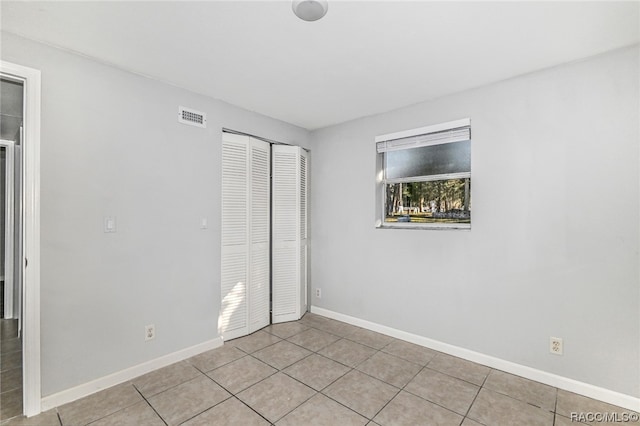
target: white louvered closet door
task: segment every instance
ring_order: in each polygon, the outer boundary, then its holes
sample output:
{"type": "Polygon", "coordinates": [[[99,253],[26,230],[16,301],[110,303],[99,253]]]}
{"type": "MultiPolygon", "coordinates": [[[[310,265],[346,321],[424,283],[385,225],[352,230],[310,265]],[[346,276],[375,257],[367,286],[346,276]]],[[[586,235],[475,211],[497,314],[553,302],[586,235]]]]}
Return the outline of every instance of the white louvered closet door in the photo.
{"type": "Polygon", "coordinates": [[[300,186],[299,190],[300,196],[300,202],[299,206],[300,212],[300,222],[299,226],[300,240],[300,304],[301,308],[300,317],[307,311],[307,302],[308,298],[307,293],[308,284],[307,279],[308,257],[308,246],[307,242],[308,236],[308,160],[308,154],[306,150],[299,148],[300,174],[299,178],[300,186]]]}
{"type": "Polygon", "coordinates": [[[269,318],[269,144],[246,136],[224,133],[222,145],[222,179],[221,264],[221,310],[219,320],[219,331],[225,341],[248,334],[268,324],[269,318]]]}
{"type": "Polygon", "coordinates": [[[249,237],[250,245],[249,277],[249,334],[266,326],[270,323],[269,303],[270,299],[270,144],[251,138],[250,143],[250,189],[249,193],[250,203],[249,237]]]}
{"type": "Polygon", "coordinates": [[[273,271],[272,280],[272,323],[291,321],[299,319],[306,310],[306,257],[307,211],[307,157],[305,151],[299,147],[279,145],[274,145],[272,149],[272,245],[273,249],[272,264],[273,271]]]}

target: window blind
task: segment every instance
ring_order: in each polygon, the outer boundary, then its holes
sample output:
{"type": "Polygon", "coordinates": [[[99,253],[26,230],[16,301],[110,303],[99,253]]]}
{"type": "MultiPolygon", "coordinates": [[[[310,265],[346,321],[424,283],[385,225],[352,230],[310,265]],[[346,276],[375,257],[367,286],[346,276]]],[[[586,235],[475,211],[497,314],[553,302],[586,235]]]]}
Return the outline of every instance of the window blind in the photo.
{"type": "Polygon", "coordinates": [[[471,169],[471,141],[464,141],[427,146],[422,146],[416,149],[394,150],[385,153],[385,163],[384,167],[386,180],[407,178],[423,176],[446,175],[464,173],[470,173],[471,169]]]}
{"type": "Polygon", "coordinates": [[[427,146],[466,141],[470,140],[470,126],[457,128],[448,130],[402,138],[377,142],[376,147],[378,153],[403,150],[423,147],[427,146]]]}

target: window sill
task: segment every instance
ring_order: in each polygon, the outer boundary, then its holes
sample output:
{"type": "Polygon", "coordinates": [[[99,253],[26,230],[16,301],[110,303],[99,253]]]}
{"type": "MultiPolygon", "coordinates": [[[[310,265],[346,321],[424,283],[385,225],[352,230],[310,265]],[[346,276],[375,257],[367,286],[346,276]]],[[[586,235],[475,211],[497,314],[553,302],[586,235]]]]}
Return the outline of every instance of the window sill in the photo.
{"type": "Polygon", "coordinates": [[[471,224],[419,224],[413,223],[399,224],[395,223],[391,224],[384,224],[376,223],[376,229],[400,229],[423,230],[462,230],[471,231],[471,224]]]}

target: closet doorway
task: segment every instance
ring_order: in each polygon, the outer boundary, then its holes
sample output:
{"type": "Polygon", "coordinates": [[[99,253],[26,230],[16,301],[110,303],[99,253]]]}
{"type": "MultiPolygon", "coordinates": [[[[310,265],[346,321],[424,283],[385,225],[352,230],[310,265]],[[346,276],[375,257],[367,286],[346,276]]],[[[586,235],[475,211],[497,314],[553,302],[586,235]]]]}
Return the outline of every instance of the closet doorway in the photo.
{"type": "Polygon", "coordinates": [[[221,281],[221,309],[218,323],[219,333],[225,341],[249,334],[271,323],[298,320],[306,312],[307,304],[308,153],[303,148],[281,144],[237,132],[224,131],[222,139],[222,162],[221,281]]]}

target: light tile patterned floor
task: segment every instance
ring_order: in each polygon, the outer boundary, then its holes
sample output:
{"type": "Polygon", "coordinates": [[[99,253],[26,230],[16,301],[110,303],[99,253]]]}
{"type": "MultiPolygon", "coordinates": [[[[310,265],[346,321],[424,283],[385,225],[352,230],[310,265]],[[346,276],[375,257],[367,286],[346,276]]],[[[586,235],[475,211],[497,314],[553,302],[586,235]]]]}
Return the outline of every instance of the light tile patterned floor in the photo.
{"type": "Polygon", "coordinates": [[[10,418],[22,413],[22,341],[18,336],[18,320],[8,319],[0,319],[0,419],[10,418]]]}
{"type": "Polygon", "coordinates": [[[28,425],[61,426],[128,426],[278,425],[282,426],[327,425],[331,426],[370,425],[452,425],[461,426],[495,425],[556,426],[579,425],[569,419],[571,412],[629,412],[626,410],[373,332],[308,313],[299,321],[269,326],[251,335],[227,342],[222,347],[158,370],[29,419],[17,418],[3,422],[2,426],[28,425]]]}

